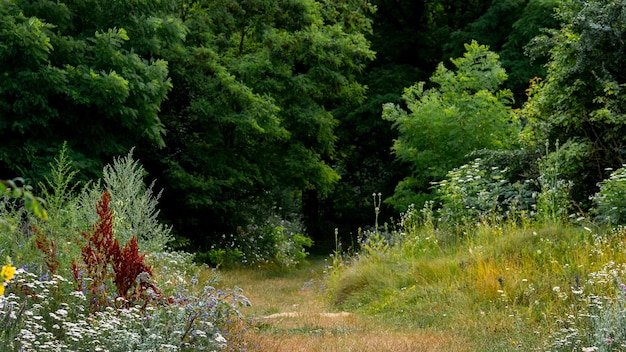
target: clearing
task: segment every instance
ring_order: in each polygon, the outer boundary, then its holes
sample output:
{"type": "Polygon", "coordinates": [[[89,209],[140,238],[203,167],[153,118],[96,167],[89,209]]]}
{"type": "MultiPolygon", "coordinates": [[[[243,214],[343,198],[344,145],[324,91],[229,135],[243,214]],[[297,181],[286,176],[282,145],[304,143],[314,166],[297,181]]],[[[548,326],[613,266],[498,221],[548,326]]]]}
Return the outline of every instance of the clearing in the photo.
{"type": "Polygon", "coordinates": [[[243,289],[243,294],[252,302],[252,306],[240,309],[251,325],[241,329],[237,338],[230,336],[248,351],[284,352],[312,352],[316,351],[333,352],[401,351],[422,352],[451,351],[461,352],[470,350],[469,345],[451,331],[437,331],[433,329],[420,329],[412,331],[405,331],[385,326],[383,322],[373,317],[333,310],[325,300],[323,289],[323,279],[326,260],[318,257],[310,259],[310,264],[293,272],[285,273],[262,269],[220,269],[220,283],[225,287],[237,286],[243,289]]]}

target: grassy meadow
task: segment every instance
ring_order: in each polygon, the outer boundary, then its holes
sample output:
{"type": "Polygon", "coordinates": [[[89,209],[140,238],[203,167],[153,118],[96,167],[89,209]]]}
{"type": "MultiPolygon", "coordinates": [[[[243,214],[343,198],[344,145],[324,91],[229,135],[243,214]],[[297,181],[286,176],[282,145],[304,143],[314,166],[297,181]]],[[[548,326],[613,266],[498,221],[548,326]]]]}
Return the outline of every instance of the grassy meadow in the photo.
{"type": "Polygon", "coordinates": [[[484,222],[456,230],[452,233],[428,227],[414,227],[411,232],[382,235],[362,244],[362,250],[351,255],[338,253],[328,258],[313,258],[310,264],[292,272],[280,272],[268,270],[232,269],[220,271],[221,283],[227,286],[239,285],[253,305],[240,310],[250,324],[241,336],[248,349],[263,351],[611,351],[624,350],[624,335],[620,334],[624,312],[621,308],[624,294],[619,281],[625,275],[624,232],[563,223],[490,223],[484,222]],[[389,236],[401,237],[391,241],[389,236]]]}

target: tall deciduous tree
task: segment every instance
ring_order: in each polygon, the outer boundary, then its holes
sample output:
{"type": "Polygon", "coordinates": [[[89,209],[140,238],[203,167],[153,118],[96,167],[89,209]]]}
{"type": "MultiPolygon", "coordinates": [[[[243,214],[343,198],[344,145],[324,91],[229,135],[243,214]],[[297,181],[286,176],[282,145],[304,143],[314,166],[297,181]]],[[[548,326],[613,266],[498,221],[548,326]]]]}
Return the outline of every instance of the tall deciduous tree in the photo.
{"type": "Polygon", "coordinates": [[[332,165],[335,154],[335,129],[337,122],[331,111],[340,104],[357,103],[363,99],[366,88],[356,81],[356,76],[374,56],[364,35],[372,29],[368,15],[372,7],[367,1],[313,1],[309,0],[253,1],[220,0],[216,1],[180,2],[180,16],[188,30],[185,51],[169,59],[174,88],[163,108],[162,118],[167,128],[166,148],[141,157],[151,159],[145,166],[154,173],[163,170],[158,177],[167,186],[164,195],[165,213],[176,222],[176,228],[199,244],[209,244],[212,236],[249,222],[254,206],[265,210],[307,193],[313,206],[318,196],[330,191],[339,177],[332,165]]]}
{"type": "Polygon", "coordinates": [[[534,77],[545,77],[544,60],[533,60],[525,54],[525,48],[534,37],[538,35],[546,28],[552,29],[558,27],[558,21],[552,16],[558,0],[501,0],[491,2],[481,15],[464,27],[453,32],[450,39],[444,46],[445,50],[453,56],[459,56],[463,49],[463,44],[474,40],[489,46],[491,50],[498,53],[501,57],[501,64],[507,70],[508,78],[505,86],[513,91],[517,104],[521,106],[526,97],[525,92],[529,85],[529,81],[534,77]]]}
{"type": "Polygon", "coordinates": [[[25,1],[17,0],[0,3],[0,141],[0,172],[28,176],[41,176],[63,141],[67,139],[74,158],[91,173],[97,173],[108,158],[125,152],[132,146],[141,143],[162,146],[164,129],[158,115],[160,105],[171,88],[166,61],[151,58],[147,44],[142,47],[139,43],[164,43],[164,34],[172,34],[180,41],[183,33],[177,28],[165,31],[162,26],[164,11],[150,1],[128,3],[117,1],[79,1],[75,2],[25,1]]]}
{"type": "Polygon", "coordinates": [[[508,90],[498,90],[508,76],[498,62],[498,55],[492,52],[485,46],[473,42],[465,46],[467,51],[462,58],[452,59],[455,70],[449,70],[441,63],[429,81],[437,86],[426,90],[424,81],[406,89],[403,97],[408,108],[408,112],[399,106],[391,103],[384,105],[383,118],[392,121],[399,134],[393,148],[399,159],[410,164],[413,174],[399,184],[390,202],[400,210],[413,203],[419,206],[429,197],[431,182],[441,180],[448,171],[463,164],[468,153],[481,149],[505,149],[509,146],[518,129],[510,108],[512,93],[508,90]]]}

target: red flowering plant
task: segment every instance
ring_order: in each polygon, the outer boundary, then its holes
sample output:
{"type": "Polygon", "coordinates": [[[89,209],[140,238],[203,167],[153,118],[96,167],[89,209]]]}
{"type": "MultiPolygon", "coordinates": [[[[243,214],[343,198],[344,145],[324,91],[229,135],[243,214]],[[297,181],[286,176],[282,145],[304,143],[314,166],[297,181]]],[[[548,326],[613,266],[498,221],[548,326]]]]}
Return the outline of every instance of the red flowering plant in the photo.
{"type": "Polygon", "coordinates": [[[35,243],[38,249],[43,253],[46,265],[48,269],[52,275],[56,274],[59,267],[60,263],[57,257],[57,249],[56,242],[50,239],[36,226],[32,226],[32,229],[35,235],[35,243]]]}
{"type": "Polygon", "coordinates": [[[144,263],[145,254],[140,254],[136,237],[132,238],[122,249],[113,232],[113,212],[109,206],[110,200],[110,193],[106,189],[96,207],[99,218],[91,232],[83,232],[82,236],[87,242],[83,247],[81,253],[82,263],[78,263],[74,260],[72,264],[72,273],[80,291],[86,291],[92,306],[93,311],[100,311],[108,306],[125,307],[140,305],[145,308],[150,301],[158,299],[160,292],[151,280],[152,272],[151,267],[144,263]]]}

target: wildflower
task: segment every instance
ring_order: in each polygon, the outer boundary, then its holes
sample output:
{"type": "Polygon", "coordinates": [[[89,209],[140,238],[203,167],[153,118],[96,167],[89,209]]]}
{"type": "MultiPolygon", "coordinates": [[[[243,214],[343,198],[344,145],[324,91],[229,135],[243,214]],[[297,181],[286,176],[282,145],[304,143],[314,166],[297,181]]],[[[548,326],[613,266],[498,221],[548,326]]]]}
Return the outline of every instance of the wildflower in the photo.
{"type": "Polygon", "coordinates": [[[598,350],[598,348],[594,346],[595,347],[584,347],[582,348],[582,352],[593,352],[598,350]]]}
{"type": "Polygon", "coordinates": [[[8,264],[4,265],[0,270],[0,296],[4,295],[5,288],[6,282],[11,280],[13,278],[16,271],[16,268],[10,264],[10,262],[8,259],[8,264]]]}
{"type": "Polygon", "coordinates": [[[5,282],[11,280],[15,274],[16,268],[10,264],[8,264],[3,266],[0,272],[0,274],[5,282]]]}
{"type": "Polygon", "coordinates": [[[227,341],[219,332],[215,334],[215,341],[219,343],[220,344],[226,344],[227,342],[227,341]]]}

